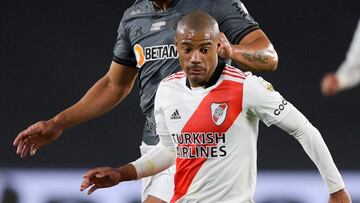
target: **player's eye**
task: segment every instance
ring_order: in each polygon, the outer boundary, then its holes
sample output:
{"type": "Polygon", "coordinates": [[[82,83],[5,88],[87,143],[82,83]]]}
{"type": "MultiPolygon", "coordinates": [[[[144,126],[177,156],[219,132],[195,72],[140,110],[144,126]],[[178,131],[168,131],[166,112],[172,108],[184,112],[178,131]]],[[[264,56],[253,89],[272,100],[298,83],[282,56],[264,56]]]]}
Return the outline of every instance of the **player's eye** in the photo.
{"type": "Polygon", "coordinates": [[[202,52],[200,53],[207,54],[209,50],[209,48],[203,48],[200,50],[202,52]]]}
{"type": "Polygon", "coordinates": [[[183,52],[187,54],[191,52],[192,49],[188,47],[186,47],[182,50],[185,51],[183,52]]]}

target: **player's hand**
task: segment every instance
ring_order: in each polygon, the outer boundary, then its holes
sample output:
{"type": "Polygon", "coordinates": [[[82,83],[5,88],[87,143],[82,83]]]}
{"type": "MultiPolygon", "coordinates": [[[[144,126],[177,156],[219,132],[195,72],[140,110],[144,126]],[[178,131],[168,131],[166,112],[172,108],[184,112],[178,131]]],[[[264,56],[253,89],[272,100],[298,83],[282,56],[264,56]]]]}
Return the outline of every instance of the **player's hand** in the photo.
{"type": "Polygon", "coordinates": [[[228,40],[224,33],[221,32],[219,36],[220,44],[219,51],[218,55],[224,59],[231,59],[231,56],[233,52],[233,48],[231,44],[228,40]]]}
{"type": "Polygon", "coordinates": [[[111,187],[115,185],[116,185],[122,181],[122,174],[120,169],[108,167],[98,167],[100,168],[95,168],[90,170],[85,173],[83,177],[84,179],[80,187],[80,191],[84,191],[86,189],[90,187],[90,188],[87,193],[89,195],[99,188],[104,188],[111,187]]]}
{"type": "Polygon", "coordinates": [[[22,158],[23,158],[30,152],[30,156],[34,156],[37,150],[43,146],[48,144],[52,142],[58,138],[62,132],[62,130],[51,120],[47,120],[49,121],[40,121],[32,125],[18,134],[13,143],[13,146],[17,147],[17,149],[16,153],[22,158]]]}
{"type": "Polygon", "coordinates": [[[352,202],[349,194],[346,190],[347,189],[343,189],[334,193],[330,194],[329,203],[350,203],[352,202]]]}
{"type": "Polygon", "coordinates": [[[338,80],[335,74],[333,73],[327,73],[322,80],[321,85],[321,90],[323,95],[326,96],[332,96],[336,95],[339,91],[340,89],[338,80]]]}

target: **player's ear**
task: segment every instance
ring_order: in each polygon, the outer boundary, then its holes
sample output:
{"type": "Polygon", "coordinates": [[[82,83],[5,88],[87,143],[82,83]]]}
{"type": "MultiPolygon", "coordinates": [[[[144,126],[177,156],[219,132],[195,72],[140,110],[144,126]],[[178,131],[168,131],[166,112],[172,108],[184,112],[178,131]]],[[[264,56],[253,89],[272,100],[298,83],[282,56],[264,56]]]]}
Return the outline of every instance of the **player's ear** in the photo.
{"type": "Polygon", "coordinates": [[[220,34],[221,33],[217,34],[216,38],[217,50],[219,53],[221,45],[220,36],[221,38],[220,34]]]}

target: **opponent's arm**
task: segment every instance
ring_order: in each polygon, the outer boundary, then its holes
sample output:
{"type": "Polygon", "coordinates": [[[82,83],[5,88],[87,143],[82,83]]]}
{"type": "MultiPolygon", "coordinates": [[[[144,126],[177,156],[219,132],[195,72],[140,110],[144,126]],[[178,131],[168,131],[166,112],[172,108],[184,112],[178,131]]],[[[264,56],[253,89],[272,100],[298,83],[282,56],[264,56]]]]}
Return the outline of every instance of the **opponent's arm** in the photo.
{"type": "Polygon", "coordinates": [[[322,177],[325,182],[327,187],[330,194],[329,203],[350,203],[351,201],[350,197],[345,188],[345,186],[342,178],[320,133],[305,117],[305,116],[294,107],[293,107],[283,119],[278,123],[276,125],[293,136],[299,141],[302,146],[304,150],[314,163],[317,167],[322,177]]]}
{"type": "Polygon", "coordinates": [[[261,29],[256,29],[245,36],[238,45],[231,44],[223,33],[221,33],[220,40],[221,44],[219,54],[223,58],[229,58],[241,65],[246,69],[252,71],[252,70],[261,71],[273,71],[277,69],[278,62],[278,58],[277,53],[269,39],[261,29]]]}
{"type": "Polygon", "coordinates": [[[53,118],[54,123],[62,129],[66,129],[76,125],[104,114],[113,108],[129,94],[132,88],[137,75],[137,69],[132,67],[127,67],[118,63],[112,62],[109,70],[106,75],[94,84],[88,91],[81,100],[74,105],[65,110],[53,118]]]}
{"type": "Polygon", "coordinates": [[[14,141],[13,145],[17,147],[17,153],[22,158],[26,156],[29,151],[31,155],[34,155],[37,149],[56,140],[65,129],[72,127],[101,115],[112,109],[115,106],[124,98],[128,95],[132,88],[137,75],[137,69],[118,64],[119,63],[112,62],[109,70],[106,75],[96,82],[78,102],[55,116],[53,118],[46,121],[39,121],[18,134],[14,141]]]}

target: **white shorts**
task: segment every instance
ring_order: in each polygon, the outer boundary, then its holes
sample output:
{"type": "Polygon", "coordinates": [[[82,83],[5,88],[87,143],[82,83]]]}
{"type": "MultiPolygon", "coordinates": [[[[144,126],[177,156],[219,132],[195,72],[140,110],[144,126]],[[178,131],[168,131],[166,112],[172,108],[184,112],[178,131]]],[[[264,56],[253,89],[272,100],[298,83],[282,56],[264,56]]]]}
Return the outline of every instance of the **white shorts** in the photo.
{"type": "MultiPolygon", "coordinates": [[[[164,201],[169,202],[170,202],[171,199],[173,195],[174,187],[174,179],[175,169],[176,171],[175,165],[153,176],[148,177],[144,178],[141,179],[142,183],[141,192],[142,198],[142,202],[144,202],[149,195],[156,197],[164,201]]],[[[145,144],[143,141],[140,147],[141,154],[142,156],[144,155],[151,150],[151,149],[156,146],[152,146],[145,144]]]]}

